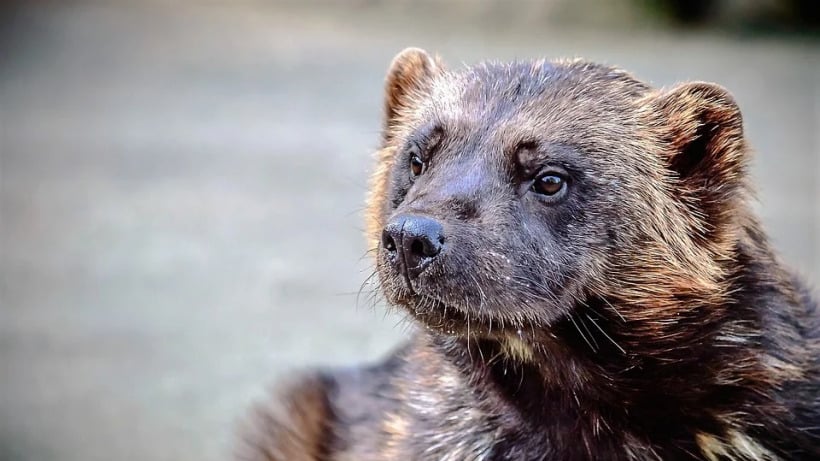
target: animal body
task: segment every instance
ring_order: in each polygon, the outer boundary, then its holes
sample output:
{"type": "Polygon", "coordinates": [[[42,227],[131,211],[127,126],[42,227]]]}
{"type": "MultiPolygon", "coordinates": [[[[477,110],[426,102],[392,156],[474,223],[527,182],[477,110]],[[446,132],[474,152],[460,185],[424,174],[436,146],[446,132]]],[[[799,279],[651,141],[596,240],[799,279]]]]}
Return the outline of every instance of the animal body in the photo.
{"type": "Polygon", "coordinates": [[[311,373],[281,390],[276,404],[257,408],[242,457],[253,460],[811,460],[820,459],[820,340],[817,307],[805,285],[779,263],[751,207],[746,169],[750,156],[739,107],[725,88],[696,81],[658,90],[622,70],[581,60],[487,63],[452,71],[422,50],[408,48],[395,58],[387,74],[382,135],[367,208],[367,236],[372,246],[380,288],[389,304],[404,309],[419,327],[407,344],[381,363],[352,370],[328,370],[311,373]]]}

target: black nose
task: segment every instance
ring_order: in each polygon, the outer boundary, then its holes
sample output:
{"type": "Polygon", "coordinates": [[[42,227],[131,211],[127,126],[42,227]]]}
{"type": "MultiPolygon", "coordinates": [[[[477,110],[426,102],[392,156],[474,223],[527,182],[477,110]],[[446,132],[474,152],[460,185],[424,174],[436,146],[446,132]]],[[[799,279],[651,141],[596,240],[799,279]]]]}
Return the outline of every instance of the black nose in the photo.
{"type": "Polygon", "coordinates": [[[382,240],[383,247],[387,250],[390,261],[402,272],[414,277],[421,273],[440,252],[444,242],[444,237],[442,225],[438,221],[425,217],[413,215],[398,215],[389,222],[383,231],[382,240]]]}

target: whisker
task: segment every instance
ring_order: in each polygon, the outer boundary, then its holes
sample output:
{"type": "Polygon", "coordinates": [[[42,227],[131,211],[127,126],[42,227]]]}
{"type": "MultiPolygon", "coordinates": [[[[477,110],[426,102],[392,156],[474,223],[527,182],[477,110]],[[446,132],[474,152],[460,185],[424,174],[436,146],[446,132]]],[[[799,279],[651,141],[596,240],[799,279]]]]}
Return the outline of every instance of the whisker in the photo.
{"type": "Polygon", "coordinates": [[[356,296],[356,303],[357,309],[358,309],[361,292],[365,289],[365,286],[369,284],[377,274],[378,272],[377,270],[373,270],[371,274],[367,277],[364,280],[361,284],[359,288],[358,292],[356,296]]]}
{"type": "Polygon", "coordinates": [[[626,323],[626,319],[625,318],[605,297],[598,295],[598,297],[606,303],[616,314],[620,318],[622,322],[626,323]]]}
{"type": "Polygon", "coordinates": [[[470,322],[469,311],[465,311],[465,314],[467,326],[467,347],[468,355],[470,358],[471,364],[473,361],[470,349],[470,322]]]}
{"type": "Polygon", "coordinates": [[[371,254],[379,250],[378,246],[366,250],[359,258],[358,261],[360,262],[371,254]]]}
{"type": "Polygon", "coordinates": [[[469,273],[468,274],[473,281],[479,293],[480,298],[480,308],[484,306],[486,298],[486,296],[482,288],[481,289],[481,285],[473,273],[469,273]]]}
{"type": "Polygon", "coordinates": [[[585,314],[587,317],[600,332],[616,347],[619,349],[622,354],[626,354],[625,350],[612,338],[603,330],[593,318],[586,314],[585,314]]]}
{"type": "Polygon", "coordinates": [[[576,322],[573,315],[571,313],[567,316],[576,329],[580,335],[590,348],[591,350],[596,351],[596,350],[585,336],[576,322]]]}
{"type": "Polygon", "coordinates": [[[589,336],[590,340],[594,343],[596,352],[600,348],[594,336],[590,330],[588,328],[586,324],[581,317],[578,317],[578,323],[582,326],[584,330],[589,336]]]}

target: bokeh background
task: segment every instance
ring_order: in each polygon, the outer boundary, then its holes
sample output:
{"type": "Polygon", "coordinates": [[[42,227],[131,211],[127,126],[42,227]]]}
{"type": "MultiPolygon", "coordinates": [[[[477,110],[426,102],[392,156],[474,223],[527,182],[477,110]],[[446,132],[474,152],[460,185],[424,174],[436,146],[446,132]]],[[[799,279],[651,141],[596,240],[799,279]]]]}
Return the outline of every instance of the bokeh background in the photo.
{"type": "Polygon", "coordinates": [[[372,152],[377,145],[383,75],[392,56],[410,44],[438,52],[454,67],[482,59],[582,56],[622,66],[659,86],[689,79],[716,81],[732,90],[744,112],[747,134],[757,152],[753,172],[759,191],[759,210],[782,258],[816,284],[819,280],[820,74],[816,1],[773,1],[674,2],[658,0],[426,1],[134,1],[1,2],[0,7],[0,450],[0,460],[218,460],[230,457],[237,425],[249,403],[264,396],[270,383],[308,366],[345,366],[379,358],[407,334],[398,318],[357,292],[370,271],[362,230],[362,210],[372,152]]]}

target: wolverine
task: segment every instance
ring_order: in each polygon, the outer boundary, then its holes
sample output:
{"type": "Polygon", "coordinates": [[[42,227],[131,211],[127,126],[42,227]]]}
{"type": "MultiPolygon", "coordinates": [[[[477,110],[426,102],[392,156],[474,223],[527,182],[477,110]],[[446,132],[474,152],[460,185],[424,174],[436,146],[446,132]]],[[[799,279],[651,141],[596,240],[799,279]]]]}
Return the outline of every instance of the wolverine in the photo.
{"type": "Polygon", "coordinates": [[[493,460],[820,460],[820,316],[808,288],[778,260],[752,208],[752,192],[747,173],[750,156],[740,109],[728,91],[714,83],[694,82],[656,89],[620,69],[581,60],[489,62],[453,71],[423,50],[410,48],[395,56],[386,78],[383,127],[367,207],[367,237],[372,246],[379,289],[389,305],[404,311],[417,327],[407,343],[381,363],[354,369],[316,371],[281,387],[272,403],[257,407],[243,435],[242,459],[258,461],[493,460]]]}

